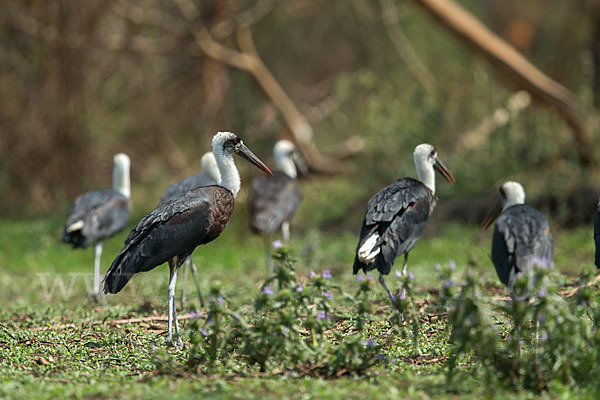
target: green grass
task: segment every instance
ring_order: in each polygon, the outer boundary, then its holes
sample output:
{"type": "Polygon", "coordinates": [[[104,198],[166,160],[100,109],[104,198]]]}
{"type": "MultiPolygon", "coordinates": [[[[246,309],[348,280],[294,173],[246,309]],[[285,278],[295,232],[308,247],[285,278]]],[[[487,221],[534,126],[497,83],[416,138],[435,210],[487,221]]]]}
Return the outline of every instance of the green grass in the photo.
{"type": "MultiPolygon", "coordinates": [[[[530,393],[516,393],[508,388],[483,386],[470,371],[478,366],[467,359],[462,363],[458,379],[449,387],[444,377],[445,357],[448,353],[448,328],[443,320],[424,321],[421,329],[419,347],[423,356],[413,358],[408,340],[396,338],[386,350],[386,355],[399,361],[386,368],[378,367],[363,376],[334,379],[219,375],[203,376],[191,374],[182,368],[189,348],[162,348],[166,324],[159,321],[139,323],[109,324],[115,320],[165,314],[168,269],[164,266],[138,276],[118,295],[108,297],[106,306],[96,306],[88,302],[86,284],[92,281],[93,250],[73,250],[59,242],[63,221],[54,217],[35,220],[5,220],[0,223],[0,281],[0,301],[3,306],[0,312],[0,398],[166,398],[231,398],[242,399],[265,398],[436,398],[455,398],[487,395],[501,398],[536,397],[530,393]],[[170,357],[172,369],[167,371],[158,360],[170,357]],[[49,295],[49,288],[62,280],[65,289],[58,285],[49,295]]],[[[205,291],[217,280],[222,283],[227,300],[235,307],[247,307],[266,276],[263,238],[246,235],[243,217],[238,216],[218,240],[196,250],[194,259],[201,272],[201,284],[205,291]]],[[[415,274],[418,300],[437,300],[428,291],[439,286],[434,265],[456,260],[459,274],[468,267],[476,271],[493,284],[498,283],[488,255],[492,232],[482,232],[477,228],[450,224],[434,229],[430,227],[409,257],[409,269],[415,274]]],[[[350,272],[357,235],[351,232],[329,233],[307,231],[293,237],[293,251],[298,257],[297,274],[304,278],[310,270],[330,269],[335,283],[340,285],[345,292],[354,293],[358,285],[350,272]]],[[[555,262],[567,280],[572,280],[580,271],[593,269],[593,243],[590,229],[582,228],[555,236],[555,262]]],[[[554,385],[541,397],[566,398],[595,397],[589,390],[570,391],[559,385],[554,385]]],[[[102,266],[105,271],[120,247],[129,229],[105,243],[102,266]]],[[[390,311],[384,300],[383,290],[376,286],[375,312],[384,319],[390,311]]],[[[375,321],[369,329],[374,336],[387,335],[387,324],[375,321]]],[[[184,317],[192,308],[196,299],[192,290],[189,308],[179,312],[184,317]]]]}

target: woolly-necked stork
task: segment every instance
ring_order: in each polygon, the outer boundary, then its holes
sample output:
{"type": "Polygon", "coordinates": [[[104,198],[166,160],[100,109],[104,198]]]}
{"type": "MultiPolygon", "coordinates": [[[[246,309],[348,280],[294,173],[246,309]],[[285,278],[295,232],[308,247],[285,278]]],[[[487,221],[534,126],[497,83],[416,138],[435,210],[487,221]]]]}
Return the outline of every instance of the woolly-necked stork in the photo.
{"type": "Polygon", "coordinates": [[[553,245],[548,221],[538,210],[529,205],[525,204],[525,192],[521,184],[510,180],[499,187],[500,197],[496,205],[488,214],[481,224],[483,229],[487,229],[497,218],[492,241],[491,257],[500,281],[506,285],[511,292],[514,277],[519,272],[525,273],[530,270],[534,262],[538,260],[549,264],[553,263],[553,245]]]}
{"type": "Polygon", "coordinates": [[[390,272],[396,258],[404,253],[403,275],[407,274],[407,262],[408,254],[418,240],[425,228],[429,216],[433,210],[436,202],[435,191],[435,171],[439,172],[451,185],[455,181],[454,177],[441,161],[434,147],[429,144],[420,144],[414,150],[414,160],[419,180],[411,178],[402,178],[384,188],[374,195],[368,202],[357,248],[353,269],[353,273],[357,274],[361,269],[365,273],[376,268],[380,274],[379,280],[393,303],[394,299],[383,277],[390,272]]]}
{"type": "Polygon", "coordinates": [[[271,174],[269,168],[252,153],[236,135],[230,132],[219,132],[213,137],[212,150],[221,174],[221,183],[217,185],[195,188],[153,210],[140,221],[126,239],[124,247],[114,260],[104,279],[104,293],[118,293],[136,273],[150,270],[168,261],[170,270],[168,293],[168,329],[166,343],[171,343],[173,336],[173,324],[178,345],[182,345],[178,327],[175,303],[175,286],[179,267],[198,245],[208,243],[217,238],[227,225],[234,208],[234,199],[237,195],[241,184],[240,177],[233,158],[233,153],[238,154],[264,171],[271,174]]]}
{"type": "Polygon", "coordinates": [[[100,260],[102,251],[103,241],[122,230],[128,220],[130,212],[130,159],[126,154],[118,153],[113,158],[113,188],[88,192],[80,196],[76,199],[65,225],[62,241],[72,244],[73,248],[85,248],[91,245],[95,245],[95,254],[93,287],[90,296],[95,302],[99,301],[100,291],[100,260]]]}
{"type": "Polygon", "coordinates": [[[264,235],[267,246],[267,265],[269,269],[270,259],[270,250],[268,236],[281,228],[284,243],[288,244],[290,236],[290,222],[299,207],[301,199],[300,186],[296,178],[299,169],[302,174],[306,174],[306,168],[293,144],[287,140],[280,140],[274,146],[273,153],[277,171],[271,176],[261,176],[254,179],[252,183],[248,199],[248,205],[250,217],[250,227],[253,232],[264,235]]]}
{"type": "MultiPolygon", "coordinates": [[[[202,173],[192,175],[180,181],[174,183],[167,187],[162,194],[160,199],[159,206],[195,188],[207,186],[216,185],[221,181],[221,176],[214,156],[212,152],[207,152],[201,158],[201,163],[202,173]]],[[[183,277],[181,301],[181,308],[185,307],[187,296],[187,278],[188,266],[190,267],[198,294],[201,306],[204,306],[197,275],[197,269],[190,254],[186,259],[183,265],[183,277]]]]}
{"type": "Polygon", "coordinates": [[[598,269],[600,269],[600,199],[597,205],[595,218],[594,225],[594,231],[595,251],[595,264],[598,269]]]}

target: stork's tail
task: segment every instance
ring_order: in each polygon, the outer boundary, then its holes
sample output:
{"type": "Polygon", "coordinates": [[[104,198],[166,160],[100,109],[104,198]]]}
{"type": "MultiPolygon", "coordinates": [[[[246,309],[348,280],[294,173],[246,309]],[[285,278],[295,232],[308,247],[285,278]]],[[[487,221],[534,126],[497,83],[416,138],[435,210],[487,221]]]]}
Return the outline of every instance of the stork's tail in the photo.
{"type": "Polygon", "coordinates": [[[381,250],[380,246],[382,241],[378,232],[375,230],[366,235],[358,244],[352,273],[357,274],[359,270],[363,270],[365,272],[375,269],[376,265],[375,261],[377,256],[381,254],[381,250]]]}

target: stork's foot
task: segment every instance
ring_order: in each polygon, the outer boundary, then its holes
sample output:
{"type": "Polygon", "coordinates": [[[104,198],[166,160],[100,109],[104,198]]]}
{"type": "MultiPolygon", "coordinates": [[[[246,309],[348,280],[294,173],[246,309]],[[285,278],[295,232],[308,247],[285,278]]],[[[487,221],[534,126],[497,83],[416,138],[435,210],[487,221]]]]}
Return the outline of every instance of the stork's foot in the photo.
{"type": "Polygon", "coordinates": [[[177,336],[177,338],[174,342],[173,339],[173,335],[171,334],[170,336],[169,334],[163,343],[163,345],[167,346],[171,346],[172,345],[178,347],[183,348],[183,343],[181,339],[181,337],[177,336]]]}
{"type": "Polygon", "coordinates": [[[88,295],[91,302],[92,302],[97,305],[101,304],[105,304],[105,300],[103,294],[100,292],[90,292],[88,295]]]}

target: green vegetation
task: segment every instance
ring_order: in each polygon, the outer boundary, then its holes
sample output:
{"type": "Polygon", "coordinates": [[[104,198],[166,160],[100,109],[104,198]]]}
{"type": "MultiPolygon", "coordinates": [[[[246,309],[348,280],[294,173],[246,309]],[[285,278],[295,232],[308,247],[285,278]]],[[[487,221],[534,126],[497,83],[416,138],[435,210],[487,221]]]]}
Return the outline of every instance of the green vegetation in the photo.
{"type": "MultiPolygon", "coordinates": [[[[153,319],[166,313],[167,267],[160,267],[134,278],[121,294],[108,297],[106,306],[95,306],[86,299],[85,277],[91,281],[92,251],[74,251],[58,242],[62,221],[53,218],[34,221],[5,221],[0,224],[0,236],[12,238],[0,244],[2,279],[0,323],[0,397],[27,398],[87,397],[174,398],[363,398],[370,395],[380,398],[450,398],[490,394],[500,398],[533,397],[594,398],[596,388],[558,379],[547,382],[546,391],[482,374],[493,369],[481,353],[485,343],[458,351],[452,381],[447,382],[447,361],[451,354],[450,334],[461,318],[456,315],[448,322],[442,306],[457,301],[459,290],[445,294],[438,289],[451,259],[456,260],[455,283],[464,279],[467,266],[485,283],[484,294],[505,295],[505,289],[498,285],[489,257],[490,232],[481,233],[476,227],[447,226],[437,231],[428,229],[409,259],[409,270],[415,274],[414,280],[397,280],[392,272],[387,281],[394,287],[407,284],[407,301],[391,306],[379,285],[366,279],[360,282],[349,272],[356,238],[349,232],[335,235],[308,231],[294,237],[295,275],[266,283],[262,238],[245,235],[244,219],[239,216],[218,240],[197,250],[193,258],[202,271],[201,283],[213,302],[189,323],[193,304],[180,312],[186,348],[162,347],[166,326],[165,320],[153,319]],[[279,341],[272,333],[281,327],[281,319],[285,317],[301,338],[309,325],[317,341],[304,344],[299,340],[279,341]],[[212,331],[205,311],[218,309],[222,316],[221,330],[212,331]],[[282,308],[278,282],[289,287],[286,297],[295,299],[282,308]],[[64,293],[59,285],[48,298],[44,295],[59,278],[66,284],[64,293]],[[224,345],[211,356],[208,350],[211,343],[224,345]],[[232,316],[238,312],[246,325],[234,324],[232,316]],[[261,336],[271,338],[269,345],[255,343],[261,336]],[[294,296],[301,282],[306,297],[294,296]],[[378,340],[370,347],[363,342],[369,338],[378,340]],[[407,325],[400,323],[400,312],[404,311],[407,325]],[[323,271],[329,270],[333,278],[324,280],[323,271]],[[265,293],[264,284],[274,291],[272,296],[265,293]],[[446,267],[436,271],[436,262],[446,267]],[[225,336],[236,331],[236,339],[225,336]],[[332,297],[322,296],[325,289],[332,297]],[[355,325],[363,319],[363,328],[355,325]]],[[[588,228],[563,232],[556,244],[556,263],[563,280],[574,281],[577,273],[594,271],[592,263],[593,245],[588,228]]],[[[501,334],[511,329],[510,312],[493,311],[499,334],[495,339],[498,346],[509,346],[501,334]]],[[[125,233],[106,242],[103,263],[105,269],[124,239],[125,233]]],[[[453,343],[469,343],[469,337],[453,337],[453,343]]],[[[576,319],[591,318],[581,307],[576,319]]],[[[528,354],[524,351],[519,359],[525,369],[528,354]]],[[[592,292],[590,313],[598,308],[592,292]]]]}

